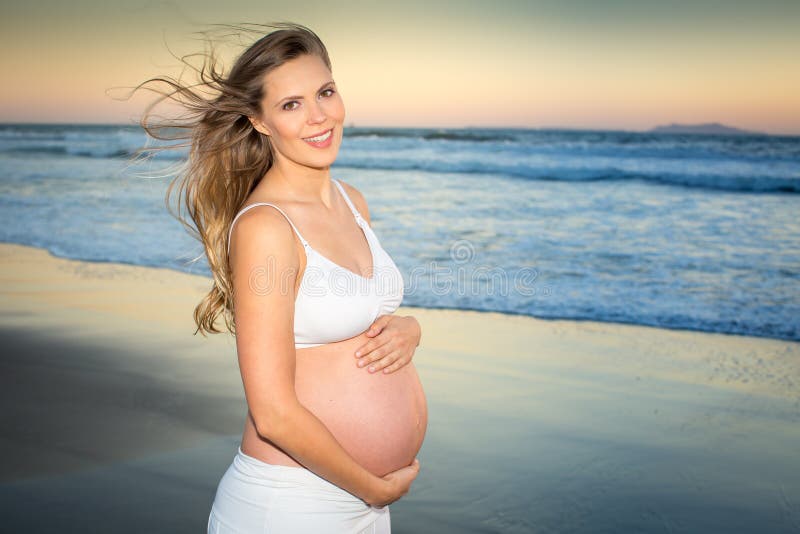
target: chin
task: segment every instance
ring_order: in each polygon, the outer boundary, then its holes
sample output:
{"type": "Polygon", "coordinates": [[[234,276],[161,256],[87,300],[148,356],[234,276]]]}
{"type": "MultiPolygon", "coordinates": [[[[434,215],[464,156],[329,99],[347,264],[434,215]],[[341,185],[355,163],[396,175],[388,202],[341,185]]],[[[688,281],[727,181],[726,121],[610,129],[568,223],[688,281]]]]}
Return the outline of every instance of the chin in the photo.
{"type": "Polygon", "coordinates": [[[335,161],[335,154],[334,156],[322,158],[322,157],[312,159],[308,159],[302,162],[305,166],[313,168],[324,169],[329,168],[335,161]]]}
{"type": "MultiPolygon", "coordinates": [[[[309,167],[322,168],[332,165],[335,161],[338,155],[339,149],[336,147],[332,146],[323,153],[319,153],[314,156],[301,158],[299,160],[309,167]]],[[[317,148],[312,150],[318,150],[317,148]]]]}

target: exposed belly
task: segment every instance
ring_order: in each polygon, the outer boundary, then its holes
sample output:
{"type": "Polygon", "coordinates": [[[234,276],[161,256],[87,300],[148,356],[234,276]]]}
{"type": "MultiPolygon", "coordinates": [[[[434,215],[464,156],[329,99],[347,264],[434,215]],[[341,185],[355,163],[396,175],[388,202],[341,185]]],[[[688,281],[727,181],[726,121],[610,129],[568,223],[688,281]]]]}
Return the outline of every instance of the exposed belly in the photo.
{"type": "MultiPolygon", "coordinates": [[[[354,352],[370,338],[362,334],[345,341],[297,351],[295,386],[298,400],[326,425],[339,442],[356,461],[379,477],[410,464],[420,450],[427,427],[427,404],[423,388],[413,362],[392,373],[370,372],[365,368],[357,367],[354,352]]],[[[272,464],[300,466],[297,462],[268,440],[258,435],[250,417],[248,416],[241,447],[245,453],[272,464]]]]}

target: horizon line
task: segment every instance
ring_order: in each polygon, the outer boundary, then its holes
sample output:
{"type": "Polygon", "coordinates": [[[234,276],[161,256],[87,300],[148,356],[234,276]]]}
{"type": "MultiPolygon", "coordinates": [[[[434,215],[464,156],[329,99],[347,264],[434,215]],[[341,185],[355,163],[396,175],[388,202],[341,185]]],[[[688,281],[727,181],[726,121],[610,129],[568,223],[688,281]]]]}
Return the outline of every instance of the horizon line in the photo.
{"type": "MultiPolygon", "coordinates": [[[[701,123],[672,123],[653,126],[648,129],[638,129],[590,127],[554,126],[487,126],[475,125],[453,126],[391,126],[375,124],[357,124],[353,123],[345,124],[343,128],[364,128],[407,130],[468,130],[473,129],[496,130],[526,130],[559,131],[604,132],[647,133],[660,133],[651,131],[658,127],[681,126],[695,126],[716,125],[741,130],[741,133],[726,134],[724,133],[704,135],[748,135],[778,137],[800,137],[800,131],[793,133],[776,133],[748,130],[718,122],[705,122],[701,123]]],[[[5,126],[118,126],[131,127],[140,126],[138,122],[132,121],[127,122],[57,121],[0,121],[0,127],[5,126]]]]}

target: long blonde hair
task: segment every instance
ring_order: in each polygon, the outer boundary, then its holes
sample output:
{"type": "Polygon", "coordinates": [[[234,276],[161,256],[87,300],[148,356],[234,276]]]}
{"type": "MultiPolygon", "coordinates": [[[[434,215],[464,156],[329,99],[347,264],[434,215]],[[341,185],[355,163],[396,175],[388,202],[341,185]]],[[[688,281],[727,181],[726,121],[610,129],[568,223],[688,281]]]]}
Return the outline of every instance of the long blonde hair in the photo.
{"type": "Polygon", "coordinates": [[[246,199],[273,164],[273,154],[269,138],[254,129],[248,117],[260,116],[265,74],[287,62],[304,54],[318,55],[332,71],[326,47],[311,29],[291,21],[271,24],[221,25],[216,26],[250,33],[256,31],[262,36],[238,56],[229,73],[225,74],[220,70],[212,39],[206,41],[212,46],[202,55],[203,61],[201,68],[194,67],[184,56],[178,59],[197,73],[199,83],[189,85],[169,76],[153,77],[134,87],[132,93],[144,87],[161,95],[147,107],[139,123],[149,137],[164,141],[185,141],[178,144],[142,147],[133,155],[137,162],[164,150],[189,148],[188,157],[168,187],[165,199],[168,211],[176,217],[192,236],[202,242],[213,279],[211,290],[194,309],[195,333],[222,333],[215,326],[216,319],[222,314],[228,331],[234,334],[232,275],[227,253],[229,226],[246,199]],[[153,122],[153,109],[164,100],[175,100],[188,112],[184,117],[153,122]],[[194,226],[180,215],[182,200],[194,226]],[[174,191],[177,196],[177,211],[170,208],[170,197],[174,191]],[[263,27],[279,29],[263,36],[263,27]],[[148,86],[166,84],[166,91],[148,86]],[[199,92],[211,89],[211,97],[199,92]]]}

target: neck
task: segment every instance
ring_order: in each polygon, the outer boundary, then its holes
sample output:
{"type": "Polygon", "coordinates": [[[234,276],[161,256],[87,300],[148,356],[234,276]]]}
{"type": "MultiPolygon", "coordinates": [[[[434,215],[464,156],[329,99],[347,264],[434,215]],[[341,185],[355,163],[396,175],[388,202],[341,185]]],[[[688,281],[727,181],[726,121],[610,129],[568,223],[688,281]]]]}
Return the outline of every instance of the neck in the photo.
{"type": "Polygon", "coordinates": [[[331,179],[329,166],[318,168],[301,165],[294,162],[288,162],[284,160],[277,160],[264,177],[264,181],[268,182],[273,194],[293,201],[305,203],[322,203],[330,206],[331,192],[331,179]]]}

